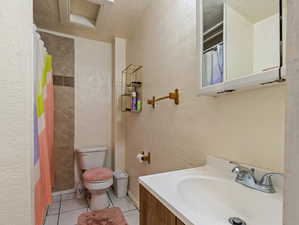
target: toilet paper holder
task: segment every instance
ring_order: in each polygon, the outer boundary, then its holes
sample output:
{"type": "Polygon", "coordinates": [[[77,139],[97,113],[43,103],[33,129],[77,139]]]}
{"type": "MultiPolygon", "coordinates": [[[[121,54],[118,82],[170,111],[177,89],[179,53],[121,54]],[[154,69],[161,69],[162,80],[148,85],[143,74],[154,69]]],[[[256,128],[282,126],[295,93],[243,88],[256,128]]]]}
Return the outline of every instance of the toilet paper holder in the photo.
{"type": "Polygon", "coordinates": [[[147,162],[149,165],[151,162],[151,154],[149,151],[146,156],[144,151],[143,150],[140,154],[142,155],[141,159],[143,162],[147,162]]]}

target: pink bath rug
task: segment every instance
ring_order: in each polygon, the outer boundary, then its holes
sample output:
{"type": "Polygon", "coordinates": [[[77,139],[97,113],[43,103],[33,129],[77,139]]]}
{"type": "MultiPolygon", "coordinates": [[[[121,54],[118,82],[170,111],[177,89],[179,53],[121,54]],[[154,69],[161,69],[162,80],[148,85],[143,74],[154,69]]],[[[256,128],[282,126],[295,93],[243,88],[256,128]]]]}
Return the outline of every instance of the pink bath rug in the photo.
{"type": "Polygon", "coordinates": [[[81,214],[78,219],[78,225],[128,225],[120,209],[121,208],[107,208],[109,209],[104,209],[102,210],[89,212],[81,214]]]}

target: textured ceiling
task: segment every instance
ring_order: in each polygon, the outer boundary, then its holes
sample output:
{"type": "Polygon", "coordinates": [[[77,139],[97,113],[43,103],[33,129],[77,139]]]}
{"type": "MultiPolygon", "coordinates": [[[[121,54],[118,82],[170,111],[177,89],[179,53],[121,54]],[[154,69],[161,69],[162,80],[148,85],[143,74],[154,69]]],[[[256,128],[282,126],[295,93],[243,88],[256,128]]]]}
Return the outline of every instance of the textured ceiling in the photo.
{"type": "MultiPolygon", "coordinates": [[[[114,37],[129,38],[134,31],[134,28],[146,7],[147,7],[152,0],[117,0],[110,6],[102,6],[100,9],[100,17],[98,23],[97,29],[89,28],[74,24],[61,24],[60,20],[58,4],[58,0],[34,0],[34,20],[39,29],[40,28],[55,31],[96,40],[111,42],[114,37]]],[[[74,7],[72,10],[82,15],[93,18],[95,17],[95,13],[98,9],[91,7],[93,6],[78,0],[71,0],[71,6],[73,2],[74,7]]]]}
{"type": "Polygon", "coordinates": [[[93,3],[89,2],[85,0],[71,0],[71,13],[74,14],[81,16],[83,16],[94,22],[96,21],[98,14],[98,13],[100,9],[100,5],[97,5],[93,3]]]}

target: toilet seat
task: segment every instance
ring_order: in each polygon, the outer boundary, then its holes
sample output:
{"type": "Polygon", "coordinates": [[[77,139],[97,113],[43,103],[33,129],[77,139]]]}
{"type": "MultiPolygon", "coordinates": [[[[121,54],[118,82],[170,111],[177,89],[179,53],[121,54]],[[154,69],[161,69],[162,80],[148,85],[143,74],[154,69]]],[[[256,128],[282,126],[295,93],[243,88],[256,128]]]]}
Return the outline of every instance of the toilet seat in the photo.
{"type": "Polygon", "coordinates": [[[96,182],[94,183],[104,182],[110,179],[112,179],[113,175],[113,171],[112,170],[108,168],[103,168],[99,167],[97,168],[93,168],[88,170],[84,172],[83,177],[84,181],[92,183],[96,182]]]}
{"type": "Polygon", "coordinates": [[[110,178],[110,179],[102,181],[91,181],[93,182],[85,181],[84,179],[84,186],[89,190],[103,190],[107,189],[112,186],[113,182],[113,178],[110,178]]]}
{"type": "Polygon", "coordinates": [[[83,176],[85,187],[90,190],[103,190],[109,188],[113,183],[113,172],[111,169],[107,168],[93,168],[84,172],[83,176]]]}

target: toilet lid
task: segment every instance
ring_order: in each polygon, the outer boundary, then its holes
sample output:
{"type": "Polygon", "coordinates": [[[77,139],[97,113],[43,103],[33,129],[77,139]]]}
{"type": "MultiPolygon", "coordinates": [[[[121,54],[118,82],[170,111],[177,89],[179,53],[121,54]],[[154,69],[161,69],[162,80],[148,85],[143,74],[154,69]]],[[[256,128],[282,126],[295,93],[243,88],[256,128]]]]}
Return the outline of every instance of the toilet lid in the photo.
{"type": "Polygon", "coordinates": [[[83,177],[85,181],[95,182],[98,181],[102,181],[107,180],[113,177],[113,171],[111,169],[107,168],[94,168],[90,169],[85,172],[84,171],[83,177]]]}

